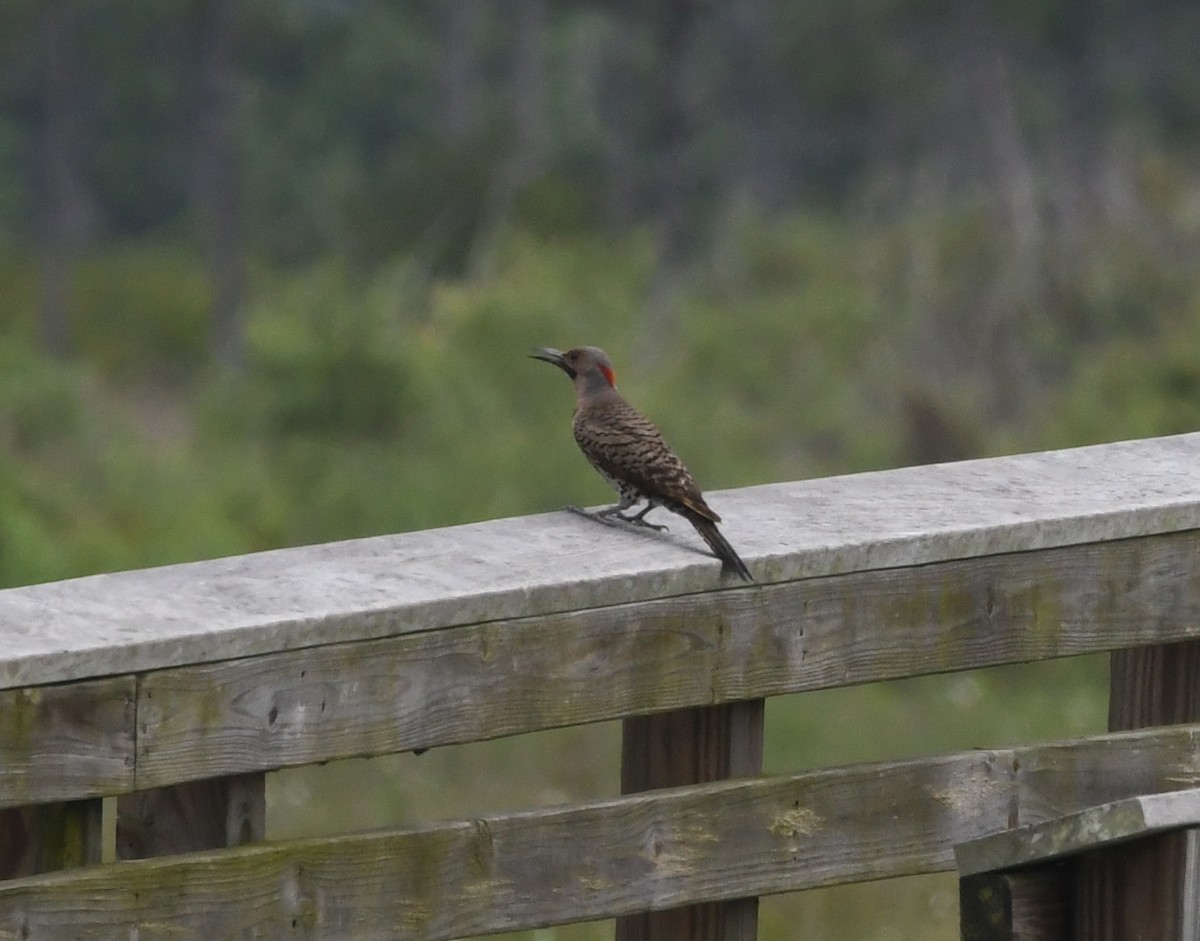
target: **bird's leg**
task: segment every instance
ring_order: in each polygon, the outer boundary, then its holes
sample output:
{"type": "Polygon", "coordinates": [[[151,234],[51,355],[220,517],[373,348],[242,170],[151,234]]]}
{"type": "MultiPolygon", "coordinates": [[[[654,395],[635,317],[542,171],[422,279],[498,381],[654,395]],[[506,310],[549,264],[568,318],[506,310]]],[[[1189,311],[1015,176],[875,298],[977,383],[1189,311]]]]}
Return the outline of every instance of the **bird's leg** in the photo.
{"type": "Polygon", "coordinates": [[[646,507],[634,516],[626,516],[620,511],[627,510],[638,502],[636,497],[632,498],[622,497],[621,501],[616,505],[597,512],[602,516],[613,516],[629,524],[658,531],[667,531],[667,526],[654,524],[643,519],[649,511],[659,504],[653,500],[649,500],[646,507]]]}
{"type": "Polygon", "coordinates": [[[571,512],[611,526],[617,525],[616,520],[637,526],[652,529],[658,531],[666,531],[668,527],[647,522],[643,518],[656,504],[652,502],[638,514],[632,517],[623,515],[622,511],[629,509],[637,503],[637,498],[630,499],[622,497],[618,504],[593,512],[574,505],[569,505],[565,508],[571,512]]]}
{"type": "Polygon", "coordinates": [[[619,519],[624,520],[628,519],[621,513],[626,510],[636,505],[638,498],[635,496],[630,496],[620,492],[620,498],[618,503],[612,506],[597,511],[595,515],[601,518],[605,518],[615,516],[619,519]]]}
{"type": "Polygon", "coordinates": [[[649,523],[644,518],[648,512],[659,505],[651,500],[647,506],[638,513],[632,517],[624,516],[620,516],[621,519],[631,524],[649,528],[658,531],[668,531],[668,527],[665,525],[649,523]]]}

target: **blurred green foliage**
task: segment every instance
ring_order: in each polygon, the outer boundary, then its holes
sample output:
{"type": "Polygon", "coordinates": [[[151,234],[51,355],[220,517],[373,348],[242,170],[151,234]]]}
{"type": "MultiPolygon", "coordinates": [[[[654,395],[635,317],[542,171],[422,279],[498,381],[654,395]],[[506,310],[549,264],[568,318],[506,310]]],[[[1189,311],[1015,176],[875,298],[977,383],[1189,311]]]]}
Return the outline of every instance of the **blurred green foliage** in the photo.
{"type": "Polygon", "coordinates": [[[132,244],[94,252],[82,261],[75,272],[72,336],[82,355],[104,374],[121,380],[139,375],[165,384],[180,380],[207,361],[208,319],[211,302],[208,273],[195,255],[182,248],[132,244]]]}

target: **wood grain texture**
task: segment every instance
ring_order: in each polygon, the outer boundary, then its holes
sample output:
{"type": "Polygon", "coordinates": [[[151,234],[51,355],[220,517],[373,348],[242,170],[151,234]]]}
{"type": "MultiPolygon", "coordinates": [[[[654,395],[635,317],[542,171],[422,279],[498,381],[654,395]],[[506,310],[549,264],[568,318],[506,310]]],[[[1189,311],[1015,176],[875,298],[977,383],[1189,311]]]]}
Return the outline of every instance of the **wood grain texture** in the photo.
{"type": "Polygon", "coordinates": [[[1136,941],[1143,938],[1155,941],[1200,941],[1200,921],[1196,920],[1200,895],[1196,892],[1195,873],[1200,864],[1200,831],[1194,828],[1163,833],[1117,847],[1106,848],[1081,856],[1076,863],[1075,900],[1073,911],[1073,941],[1136,941]]]}
{"type": "Polygon", "coordinates": [[[348,940],[445,939],[848,882],[951,869],[954,844],[1011,825],[1035,822],[1050,808],[1057,814],[1081,809],[1078,798],[1101,802],[1180,786],[1200,778],[1200,726],[1130,733],[1091,740],[828,770],[787,777],[721,782],[653,792],[574,806],[363,835],[262,845],[172,858],[123,863],[0,884],[0,932],[32,941],[76,941],[294,937],[348,940]]]}
{"type": "Polygon", "coordinates": [[[709,707],[677,710],[627,719],[622,727],[621,793],[632,794],[655,789],[758,775],[762,769],[765,702],[760,699],[709,707]]]}
{"type": "Polygon", "coordinates": [[[130,676],[60,686],[0,691],[0,808],[86,798],[131,789],[134,781],[135,681],[130,676]]]}
{"type": "MultiPolygon", "coordinates": [[[[624,795],[655,789],[758,775],[762,772],[765,700],[759,700],[680,710],[624,720],[622,742],[621,789],[624,795]]],[[[616,941],[754,941],[757,937],[757,898],[753,897],[654,912],[645,912],[617,919],[616,941]]]]}
{"type": "Polygon", "coordinates": [[[1113,731],[1189,722],[1200,720],[1200,641],[1193,640],[1114,651],[1110,660],[1109,729],[1113,731]]]}
{"type": "MultiPolygon", "coordinates": [[[[1199,860],[1197,831],[1184,829],[1081,856],[1077,866],[1074,915],[1076,941],[1114,941],[1142,937],[1176,941],[1200,941],[1200,893],[1194,889],[1199,860]]],[[[1113,652],[1111,660],[1109,712],[1109,729],[1145,728],[1200,719],[1200,643],[1195,640],[1113,652]]]]}
{"type": "Polygon", "coordinates": [[[789,692],[1167,641],[1194,635],[1200,622],[1200,540],[1191,532],[809,580],[766,588],[609,607],[155,672],[141,678],[136,697],[130,676],[0,694],[0,807],[117,793],[359,755],[370,755],[789,692]]]}
{"type": "Polygon", "coordinates": [[[1167,793],[1142,795],[1110,802],[1036,824],[989,835],[957,846],[955,852],[959,872],[966,876],[1048,861],[1154,835],[1163,831],[1200,827],[1200,788],[1167,793]]]}
{"type": "Polygon", "coordinates": [[[137,859],[248,844],[265,839],[265,775],[257,773],[196,781],[169,787],[146,790],[120,797],[117,802],[116,852],[119,859],[137,859]]]}
{"type": "MultiPolygon", "coordinates": [[[[157,669],[496,620],[715,591],[722,586],[718,566],[692,533],[648,534],[602,528],[568,513],[556,513],[92,577],[0,591],[0,688],[15,688],[157,669]]],[[[1082,448],[709,493],[728,536],[763,584],[1135,537],[1200,528],[1200,433],[1082,448]]]]}
{"type": "Polygon", "coordinates": [[[1084,653],[1196,635],[1200,628],[1200,533],[1182,533],[821,578],[745,591],[723,592],[491,623],[149,673],[139,685],[137,787],[148,788],[194,779],[470,741],[555,727],[843,685],[1084,653]]]}
{"type": "Polygon", "coordinates": [[[102,800],[93,799],[0,810],[0,881],[22,876],[67,869],[100,862],[102,846],[102,800]]]}

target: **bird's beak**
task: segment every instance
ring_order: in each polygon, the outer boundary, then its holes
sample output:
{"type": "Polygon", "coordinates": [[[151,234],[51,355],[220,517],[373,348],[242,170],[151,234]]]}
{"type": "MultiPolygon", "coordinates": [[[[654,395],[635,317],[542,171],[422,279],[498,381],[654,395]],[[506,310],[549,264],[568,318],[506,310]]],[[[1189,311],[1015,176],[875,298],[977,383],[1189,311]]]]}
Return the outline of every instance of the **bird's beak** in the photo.
{"type": "Polygon", "coordinates": [[[568,366],[562,352],[553,348],[538,348],[528,355],[532,358],[537,359],[557,366],[565,372],[573,380],[576,375],[575,371],[568,366]]]}

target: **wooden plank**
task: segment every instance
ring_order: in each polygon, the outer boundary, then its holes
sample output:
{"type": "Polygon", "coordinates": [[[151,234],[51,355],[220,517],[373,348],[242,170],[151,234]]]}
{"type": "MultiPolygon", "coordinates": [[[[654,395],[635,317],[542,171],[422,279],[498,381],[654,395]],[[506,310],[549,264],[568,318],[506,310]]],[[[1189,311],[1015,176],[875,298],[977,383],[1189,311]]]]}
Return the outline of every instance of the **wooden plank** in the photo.
{"type": "Polygon", "coordinates": [[[1195,875],[1200,865],[1200,830],[1193,828],[1162,833],[1145,839],[1083,855],[1076,863],[1075,900],[1073,919],[1075,941],[1135,941],[1142,938],[1158,941],[1200,941],[1196,911],[1198,894],[1195,875]]]}
{"type": "Polygon", "coordinates": [[[1152,835],[1168,830],[1200,826],[1200,788],[1167,793],[1143,795],[1110,802],[1036,824],[990,834],[954,847],[958,871],[965,876],[1053,860],[1152,835]]]}
{"type": "Polygon", "coordinates": [[[93,799],[0,810],[0,880],[76,867],[100,862],[102,839],[102,800],[93,799]]]}
{"type": "Polygon", "coordinates": [[[118,677],[75,684],[19,690],[0,691],[0,808],[86,798],[131,789],[134,777],[135,705],[135,683],[132,677],[118,677]]]}
{"type": "Polygon", "coordinates": [[[0,809],[0,880],[99,863],[102,850],[102,793],[131,787],[134,778],[135,704],[133,677],[116,677],[60,686],[0,691],[0,809]]]}
{"type": "Polygon", "coordinates": [[[1021,872],[989,872],[960,879],[961,941],[1063,941],[1069,937],[1069,907],[1067,903],[1070,887],[1065,867],[1049,866],[1021,872]]]}
{"type": "Polygon", "coordinates": [[[123,795],[117,802],[116,848],[118,859],[137,859],[242,845],[265,839],[265,775],[258,773],[197,781],[123,795]]]}
{"type": "MultiPolygon", "coordinates": [[[[723,587],[718,566],[686,528],[666,535],[602,529],[571,514],[558,513],[128,572],[0,591],[0,689],[157,669],[467,624],[704,592],[723,587]]],[[[1085,448],[758,487],[713,494],[713,505],[726,517],[725,532],[764,584],[1200,528],[1200,433],[1085,448]]]]}
{"type": "Polygon", "coordinates": [[[893,678],[1064,656],[1195,635],[1200,628],[1200,533],[1190,532],[814,579],[807,581],[493,623],[151,673],[139,685],[137,787],[148,788],[194,779],[483,739],[553,727],[893,678]]]}
{"type": "MultiPolygon", "coordinates": [[[[622,794],[632,794],[655,789],[757,775],[762,769],[765,700],[756,700],[628,718],[623,724],[621,786],[622,794]]],[[[754,941],[757,937],[757,898],[753,897],[653,912],[645,912],[617,919],[616,941],[754,941]]]]}
{"type": "Polygon", "coordinates": [[[750,697],[1100,650],[1119,643],[1162,641],[1188,635],[1200,621],[1199,544],[1193,534],[1186,533],[769,586],[756,593],[730,592],[490,624],[155,673],[144,677],[136,700],[140,727],[134,775],[134,681],[129,677],[0,694],[0,807],[159,787],[195,779],[443,744],[750,697]]]}
{"type": "Polygon", "coordinates": [[[786,777],[719,782],[645,793],[580,805],[362,835],[272,844],[106,866],[0,884],[0,931],[31,939],[194,939],[303,936],[312,939],[448,939],[878,878],[952,869],[953,845],[1005,826],[1034,822],[1049,808],[1058,814],[1080,809],[1078,795],[1109,800],[1167,789],[1200,779],[1200,727],[1192,726],[1081,741],[833,769],[786,777]]]}

